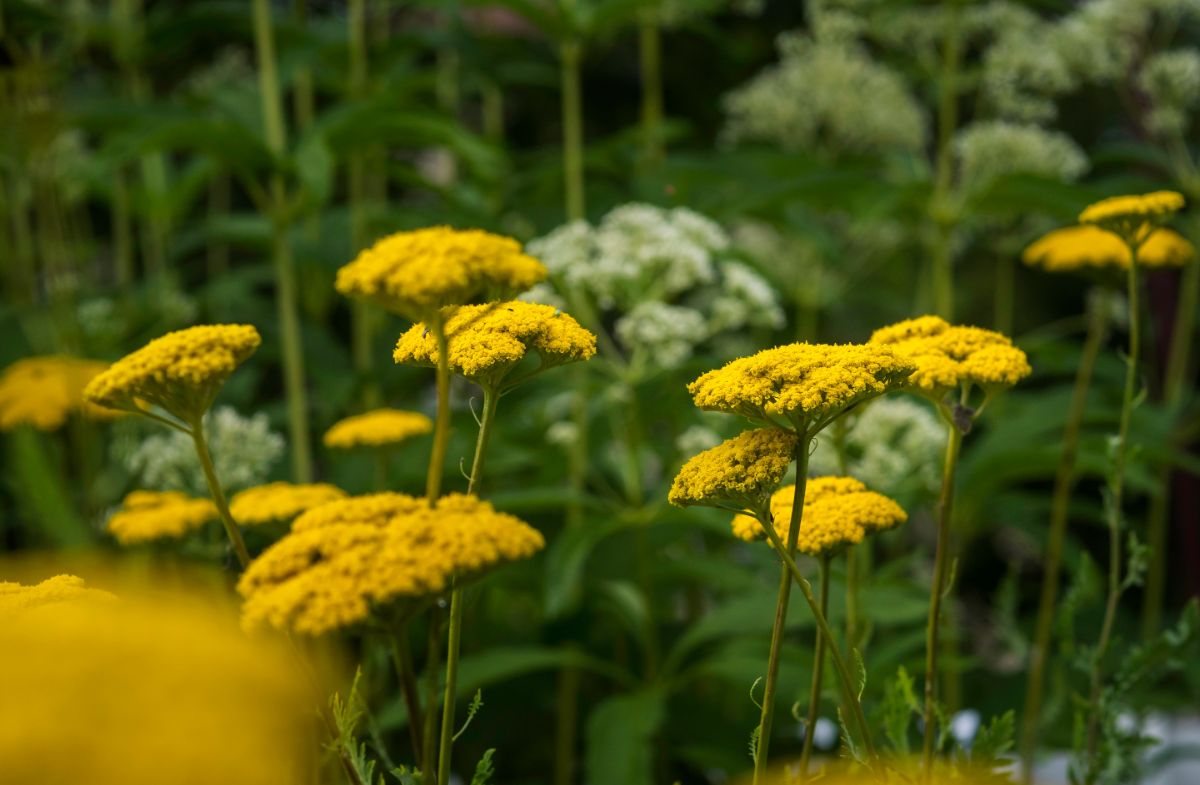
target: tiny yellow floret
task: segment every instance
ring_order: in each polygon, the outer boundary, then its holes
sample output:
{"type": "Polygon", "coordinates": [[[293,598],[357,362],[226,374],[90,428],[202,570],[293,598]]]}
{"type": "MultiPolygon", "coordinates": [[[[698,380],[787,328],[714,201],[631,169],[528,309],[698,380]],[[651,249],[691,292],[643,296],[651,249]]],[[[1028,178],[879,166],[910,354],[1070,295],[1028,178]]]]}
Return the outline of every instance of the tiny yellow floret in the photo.
{"type": "Polygon", "coordinates": [[[1165,190],[1142,195],[1126,195],[1107,198],[1089,206],[1082,211],[1078,218],[1080,224],[1092,224],[1117,235],[1129,245],[1136,247],[1144,243],[1155,229],[1168,221],[1171,217],[1185,206],[1184,197],[1179,192],[1165,190]]]}
{"type": "Polygon", "coordinates": [[[976,384],[988,392],[1011,386],[1030,374],[1031,370],[1025,353],[1013,345],[1009,338],[997,332],[976,327],[951,325],[938,316],[924,316],[900,322],[877,330],[871,336],[871,343],[894,347],[897,353],[906,357],[917,367],[908,380],[911,387],[922,393],[939,397],[952,389],[976,384]]]}
{"type": "Polygon", "coordinates": [[[380,447],[399,443],[413,437],[431,432],[434,425],[429,417],[421,413],[387,408],[381,408],[359,415],[351,416],[338,421],[324,434],[323,442],[326,447],[336,449],[347,449],[357,447],[380,447]]]}
{"type": "MultiPolygon", "coordinates": [[[[1131,260],[1130,248],[1114,234],[1092,225],[1081,225],[1054,230],[1031,244],[1021,256],[1026,265],[1039,267],[1048,272],[1065,272],[1096,268],[1108,268],[1127,269],[1131,260]]],[[[1151,233],[1138,252],[1138,262],[1140,266],[1155,268],[1184,265],[1195,257],[1195,250],[1191,243],[1171,229],[1161,228],[1151,233]]]]}
{"type": "Polygon", "coordinates": [[[179,538],[218,518],[217,508],[210,499],[191,497],[184,493],[176,491],[161,492],[137,490],[128,494],[123,501],[122,507],[109,518],[107,524],[108,531],[123,545],[131,545],[162,538],[179,538]]]}
{"type": "Polygon", "coordinates": [[[89,382],[108,367],[107,363],[65,356],[39,356],[19,360],[8,366],[0,376],[0,430],[8,431],[23,425],[29,425],[38,430],[49,431],[60,428],[72,413],[82,413],[94,419],[110,419],[120,413],[85,402],[84,391],[89,382]]]}
{"type": "Polygon", "coordinates": [[[506,298],[522,292],[545,278],[547,270],[541,262],[525,254],[517,240],[475,229],[461,230],[440,226],[392,234],[378,241],[337,272],[336,289],[344,295],[367,299],[415,322],[433,316],[441,307],[506,298]]]}
{"type": "Polygon", "coordinates": [[[276,482],[244,490],[234,495],[230,502],[230,514],[240,526],[250,526],[290,520],[311,509],[347,497],[346,492],[334,485],[323,483],[296,484],[288,482],[276,482]]]}
{"type": "Polygon", "coordinates": [[[689,459],[680,470],[669,491],[668,500],[673,505],[683,507],[699,505],[730,509],[753,509],[764,504],[783,479],[794,457],[799,438],[795,433],[775,428],[765,428],[746,431],[689,459]]]}

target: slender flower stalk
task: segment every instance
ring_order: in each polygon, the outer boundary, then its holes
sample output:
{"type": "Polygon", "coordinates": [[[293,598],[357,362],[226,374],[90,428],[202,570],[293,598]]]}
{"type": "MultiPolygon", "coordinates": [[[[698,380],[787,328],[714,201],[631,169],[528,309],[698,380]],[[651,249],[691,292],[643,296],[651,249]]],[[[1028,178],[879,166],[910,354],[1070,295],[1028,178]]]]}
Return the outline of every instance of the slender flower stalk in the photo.
{"type": "Polygon", "coordinates": [[[582,220],[585,216],[584,174],[583,167],[583,132],[582,99],[580,66],[582,57],[582,46],[578,41],[570,40],[560,44],[563,139],[564,191],[567,220],[582,220]]]}
{"type": "Polygon", "coordinates": [[[962,37],[959,23],[961,14],[957,0],[946,3],[947,18],[942,49],[942,61],[938,87],[937,124],[937,146],[933,195],[931,199],[930,210],[934,223],[934,243],[931,255],[931,270],[934,312],[946,319],[953,319],[954,301],[952,235],[955,222],[948,204],[952,185],[953,167],[953,139],[958,123],[958,85],[962,54],[962,37]]]}
{"type": "MultiPolygon", "coordinates": [[[[804,739],[799,768],[801,781],[807,778],[814,739],[815,726],[818,714],[823,674],[824,656],[824,644],[823,635],[818,628],[815,638],[813,671],[807,713],[804,730],[804,739]]],[[[819,601],[822,615],[828,616],[830,556],[823,556],[819,559],[820,575],[820,588],[819,601]]],[[[855,549],[849,548],[847,557],[853,559],[849,556],[855,549]]]]}
{"type": "Polygon", "coordinates": [[[402,624],[391,636],[390,649],[394,667],[408,714],[408,725],[411,745],[415,760],[415,766],[419,769],[423,769],[422,753],[423,749],[420,699],[414,666],[406,632],[406,626],[402,624]]]}
{"type": "Polygon", "coordinates": [[[639,22],[639,56],[642,92],[641,97],[642,154],[643,162],[647,169],[657,169],[662,163],[665,155],[662,124],[663,120],[662,35],[661,27],[656,15],[651,11],[646,11],[639,22]]]}
{"type": "Polygon", "coordinates": [[[230,512],[228,501],[216,473],[212,458],[208,448],[203,426],[202,419],[198,418],[189,424],[189,430],[211,494],[220,516],[226,533],[240,566],[243,570],[249,565],[250,557],[240,531],[230,512]]]}
{"type": "Polygon", "coordinates": [[[437,360],[436,375],[437,407],[431,456],[427,472],[426,489],[426,497],[432,505],[441,494],[441,485],[450,431],[450,372],[448,342],[443,319],[438,315],[430,319],[429,326],[437,341],[437,360]]]}

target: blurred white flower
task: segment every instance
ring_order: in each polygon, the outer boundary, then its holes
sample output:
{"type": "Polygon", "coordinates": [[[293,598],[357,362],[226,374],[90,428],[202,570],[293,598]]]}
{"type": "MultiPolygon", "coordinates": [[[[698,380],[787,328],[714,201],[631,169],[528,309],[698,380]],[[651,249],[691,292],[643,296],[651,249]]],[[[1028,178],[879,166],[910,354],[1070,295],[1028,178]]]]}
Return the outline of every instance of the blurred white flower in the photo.
{"type": "Polygon", "coordinates": [[[708,337],[708,330],[703,316],[693,309],[654,301],[647,301],[637,305],[627,314],[619,318],[615,325],[616,335],[624,347],[659,368],[676,368],[691,357],[694,347],[708,337]]]}
{"type": "Polygon", "coordinates": [[[996,121],[974,122],[961,130],[955,140],[955,151],[958,161],[960,182],[968,190],[984,187],[1000,176],[1019,173],[1034,174],[1062,181],[1075,181],[1088,167],[1086,156],[1074,141],[1063,133],[1043,129],[1033,125],[996,121]]]}
{"type": "Polygon", "coordinates": [[[735,262],[728,262],[720,266],[721,284],[710,305],[710,329],[714,331],[734,330],[747,325],[778,329],[784,325],[785,320],[784,313],[778,302],[774,289],[761,275],[747,265],[735,262]]]}
{"type": "Polygon", "coordinates": [[[1150,56],[1143,64],[1138,77],[1138,85],[1145,93],[1152,106],[1146,121],[1153,132],[1166,135],[1185,133],[1191,111],[1200,101],[1200,53],[1191,49],[1162,52],[1150,56]]]}
{"type": "Polygon", "coordinates": [[[546,441],[564,448],[573,445],[578,438],[578,427],[572,422],[564,420],[552,424],[547,430],[546,435],[546,441]]]}
{"type": "Polygon", "coordinates": [[[680,455],[691,456],[722,443],[722,437],[714,430],[702,425],[694,424],[686,428],[676,439],[675,446],[680,455]]]}

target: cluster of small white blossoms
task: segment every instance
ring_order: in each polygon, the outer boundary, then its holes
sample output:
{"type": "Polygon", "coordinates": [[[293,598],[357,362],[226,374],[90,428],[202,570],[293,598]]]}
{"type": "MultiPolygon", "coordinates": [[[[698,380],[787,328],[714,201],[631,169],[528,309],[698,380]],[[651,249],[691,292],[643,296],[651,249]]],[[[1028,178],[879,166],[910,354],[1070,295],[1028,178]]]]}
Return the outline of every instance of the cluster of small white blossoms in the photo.
{"type": "Polygon", "coordinates": [[[959,185],[967,191],[983,188],[1001,176],[1016,173],[1039,175],[1051,179],[1067,182],[1076,181],[1088,168],[1088,158],[1075,142],[1065,134],[1028,124],[1003,121],[980,121],[966,126],[957,134],[954,142],[959,171],[959,185]]]}
{"type": "Polygon", "coordinates": [[[1185,133],[1190,123],[1192,112],[1200,101],[1200,53],[1192,49],[1177,49],[1154,54],[1146,59],[1138,76],[1138,85],[1147,97],[1150,107],[1147,117],[1147,124],[1154,133],[1166,136],[1185,133]]]}
{"type": "Polygon", "coordinates": [[[645,204],[627,204],[610,211],[595,228],[584,221],[571,222],[528,244],[527,251],[545,264],[551,277],[525,294],[524,299],[570,309],[570,296],[587,296],[602,314],[615,316],[615,338],[633,359],[652,359],[655,367],[670,368],[685,362],[699,345],[721,333],[757,326],[779,327],[784,317],[773,288],[753,268],[729,259],[730,237],[717,223],[687,208],[662,208],[645,204]]]}
{"type": "MultiPolygon", "coordinates": [[[[847,473],[879,492],[898,497],[932,493],[939,485],[941,468],[938,461],[946,437],[945,426],[927,407],[906,398],[886,397],[872,402],[853,418],[846,434],[847,473]]],[[[817,447],[810,460],[810,472],[817,476],[840,474],[832,430],[827,430],[817,441],[817,447]]]]}
{"type": "MultiPolygon", "coordinates": [[[[240,416],[233,408],[225,406],[211,411],[205,418],[205,429],[217,476],[227,491],[236,490],[262,484],[285,451],[284,438],[270,430],[266,414],[260,413],[247,417],[240,416]]],[[[151,490],[183,490],[199,495],[207,494],[207,486],[191,437],[176,430],[138,438],[136,445],[130,449],[126,439],[117,439],[114,450],[128,471],[139,479],[139,487],[151,490]]],[[[138,423],[130,417],[129,427],[138,427],[138,423]]]]}

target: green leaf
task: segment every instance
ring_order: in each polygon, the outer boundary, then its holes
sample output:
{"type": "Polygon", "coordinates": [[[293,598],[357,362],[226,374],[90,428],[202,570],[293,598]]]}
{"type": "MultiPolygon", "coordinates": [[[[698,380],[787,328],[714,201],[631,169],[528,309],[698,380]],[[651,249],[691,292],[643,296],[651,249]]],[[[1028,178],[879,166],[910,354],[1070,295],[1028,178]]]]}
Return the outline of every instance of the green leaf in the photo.
{"type": "Polygon", "coordinates": [[[13,430],[7,434],[11,459],[10,487],[30,518],[38,523],[40,531],[33,533],[36,540],[47,541],[62,547],[77,547],[89,543],[93,538],[90,530],[71,503],[72,496],[62,477],[52,463],[43,434],[26,425],[13,430]]]}
{"type": "Polygon", "coordinates": [[[979,730],[971,746],[971,762],[976,766],[991,768],[1001,763],[1000,756],[1012,748],[1014,740],[1015,716],[1013,710],[1009,710],[998,716],[993,717],[989,723],[979,730]]]}
{"type": "Polygon", "coordinates": [[[913,717],[921,712],[921,708],[915,693],[913,679],[902,665],[893,679],[885,684],[882,708],[884,732],[894,751],[903,757],[910,753],[909,730],[913,717]]]}
{"type": "Polygon", "coordinates": [[[665,715],[665,696],[662,687],[651,687],[639,691],[610,698],[603,702],[592,711],[587,721],[585,762],[586,780],[591,785],[653,785],[654,738],[658,731],[665,715]]]}
{"type": "Polygon", "coordinates": [[[575,609],[581,600],[584,568],[591,553],[602,540],[624,528],[624,523],[614,519],[603,523],[566,529],[551,545],[546,555],[546,582],[545,605],[546,614],[552,618],[559,617],[575,609]]]}
{"type": "Polygon", "coordinates": [[[478,762],[471,780],[470,785],[488,785],[494,773],[493,757],[496,750],[493,748],[486,750],[478,762]]]}

